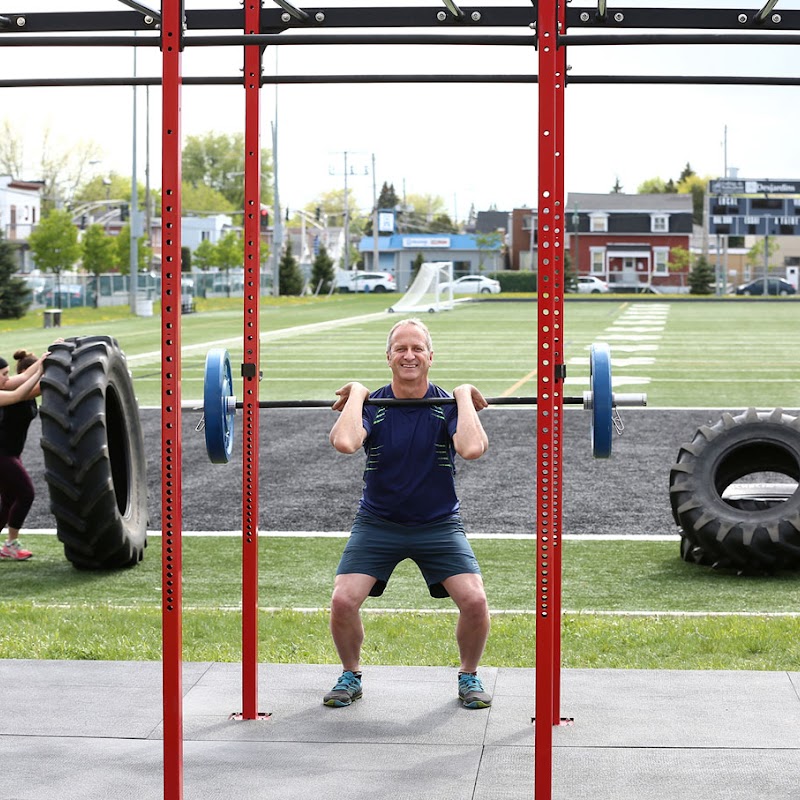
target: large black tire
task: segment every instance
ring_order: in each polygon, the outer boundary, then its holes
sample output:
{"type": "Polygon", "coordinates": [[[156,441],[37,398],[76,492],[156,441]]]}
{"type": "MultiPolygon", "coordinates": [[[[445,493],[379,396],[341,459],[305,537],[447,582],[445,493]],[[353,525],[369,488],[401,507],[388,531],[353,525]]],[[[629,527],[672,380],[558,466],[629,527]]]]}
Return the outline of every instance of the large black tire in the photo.
{"type": "Polygon", "coordinates": [[[685,560],[748,573],[766,573],[800,568],[800,488],[795,484],[800,478],[800,419],[777,409],[771,412],[758,412],[752,408],[740,415],[723,414],[722,419],[713,425],[698,427],[691,442],[681,445],[677,461],[670,471],[670,499],[674,519],[681,529],[681,555],[685,560]],[[726,499],[724,491],[739,479],[766,474],[783,476],[794,482],[794,491],[781,500],[774,499],[765,502],[726,499]]]}
{"type": "Polygon", "coordinates": [[[41,387],[42,446],[44,457],[45,475],[59,540],[64,544],[66,558],[76,567],[82,569],[113,569],[135,565],[142,560],[147,541],[147,488],[144,444],[138,408],[126,359],[115,339],[107,336],[74,337],[52,345],[45,361],[41,387]]]}

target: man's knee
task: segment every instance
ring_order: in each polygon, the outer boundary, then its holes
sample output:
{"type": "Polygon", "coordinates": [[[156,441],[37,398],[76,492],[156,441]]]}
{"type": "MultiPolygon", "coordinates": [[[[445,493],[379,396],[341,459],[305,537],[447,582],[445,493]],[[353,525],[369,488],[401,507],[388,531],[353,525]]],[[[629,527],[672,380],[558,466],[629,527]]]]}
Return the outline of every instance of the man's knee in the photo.
{"type": "Polygon", "coordinates": [[[346,574],[337,576],[331,600],[331,612],[333,616],[352,614],[358,612],[369,593],[376,580],[374,577],[358,574],[354,575],[346,574]]]}

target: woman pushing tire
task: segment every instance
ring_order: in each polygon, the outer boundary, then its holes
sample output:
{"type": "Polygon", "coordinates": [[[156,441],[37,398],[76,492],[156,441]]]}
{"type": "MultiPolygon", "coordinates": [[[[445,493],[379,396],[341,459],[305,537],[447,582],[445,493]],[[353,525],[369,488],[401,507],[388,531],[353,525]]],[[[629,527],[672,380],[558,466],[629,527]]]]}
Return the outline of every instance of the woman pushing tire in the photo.
{"type": "Polygon", "coordinates": [[[82,569],[111,569],[135,565],[142,560],[147,534],[147,487],[143,437],[137,404],[126,359],[115,339],[107,336],[72,337],[52,345],[45,361],[41,385],[42,446],[44,455],[45,475],[59,540],[64,544],[66,558],[76,567],[82,569]]]}

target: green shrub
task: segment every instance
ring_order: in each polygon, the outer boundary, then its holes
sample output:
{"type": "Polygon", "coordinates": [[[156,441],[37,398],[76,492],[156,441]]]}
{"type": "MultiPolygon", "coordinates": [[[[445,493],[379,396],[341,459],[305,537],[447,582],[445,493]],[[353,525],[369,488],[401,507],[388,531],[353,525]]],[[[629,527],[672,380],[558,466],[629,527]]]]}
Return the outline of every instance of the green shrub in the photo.
{"type": "Polygon", "coordinates": [[[502,292],[537,292],[537,277],[536,273],[529,271],[505,270],[491,273],[487,277],[500,281],[502,292]]]}

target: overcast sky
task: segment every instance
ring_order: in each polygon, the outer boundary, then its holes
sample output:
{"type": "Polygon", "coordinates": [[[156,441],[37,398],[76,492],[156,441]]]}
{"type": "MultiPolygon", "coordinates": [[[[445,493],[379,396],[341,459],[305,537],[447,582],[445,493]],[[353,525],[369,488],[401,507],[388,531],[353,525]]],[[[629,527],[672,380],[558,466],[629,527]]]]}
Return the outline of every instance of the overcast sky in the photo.
{"type": "MultiPolygon", "coordinates": [[[[463,220],[473,203],[478,211],[493,205],[502,210],[537,204],[537,89],[535,84],[408,84],[356,85],[284,86],[262,89],[262,145],[269,148],[277,106],[279,187],[283,207],[303,207],[323,191],[343,187],[344,152],[351,165],[368,167],[368,173],[348,181],[364,210],[372,205],[373,182],[371,165],[374,154],[378,190],[385,180],[399,192],[441,195],[451,213],[463,220]]],[[[722,176],[726,163],[746,178],[800,179],[800,87],[570,85],[566,90],[566,192],[608,192],[617,180],[631,194],[648,177],[677,178],[687,161],[700,175],[722,176]]],[[[28,178],[34,178],[43,129],[49,128],[51,137],[65,148],[90,139],[98,144],[103,156],[97,172],[131,173],[133,89],[128,87],[0,89],[0,118],[25,134],[28,178]]],[[[273,47],[264,56],[264,74],[478,73],[495,74],[536,74],[537,58],[534,48],[369,46],[273,47]]],[[[798,46],[650,46],[571,47],[567,56],[572,75],[798,75],[798,46]]],[[[133,74],[133,52],[118,48],[0,48],[0,74],[11,78],[125,76],[133,74]]],[[[244,122],[244,90],[238,87],[183,87],[183,135],[242,132],[244,122]]],[[[189,48],[182,59],[186,76],[239,76],[242,48],[189,48]]],[[[26,11],[128,10],[117,0],[27,0],[26,11]]],[[[151,184],[160,186],[161,92],[151,88],[149,118],[151,184]]],[[[748,2],[616,1],[610,8],[643,7],[744,8],[748,2]]],[[[138,76],[161,76],[159,49],[139,48],[136,67],[138,76]]],[[[139,179],[144,182],[146,130],[145,89],[138,89],[139,179]]],[[[240,0],[186,0],[186,8],[241,8],[240,0]]],[[[529,0],[471,0],[469,5],[531,7],[529,0]]],[[[436,0],[381,0],[391,6],[437,6],[436,0]]],[[[374,6],[378,1],[330,0],[317,6],[374,6]]],[[[781,0],[774,11],[800,9],[800,0],[781,0]]],[[[597,8],[584,0],[575,0],[574,7],[597,8]]],[[[754,0],[753,13],[764,4],[754,0]]]]}

